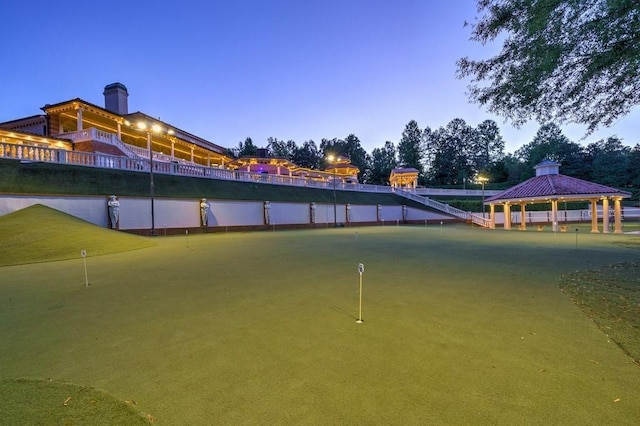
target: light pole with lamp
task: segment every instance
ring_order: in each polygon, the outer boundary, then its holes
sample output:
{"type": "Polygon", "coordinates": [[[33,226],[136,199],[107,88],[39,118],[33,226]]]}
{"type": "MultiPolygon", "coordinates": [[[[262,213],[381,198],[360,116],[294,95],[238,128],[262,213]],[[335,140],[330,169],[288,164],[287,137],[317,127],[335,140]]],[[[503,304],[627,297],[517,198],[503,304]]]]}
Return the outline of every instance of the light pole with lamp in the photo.
{"type": "Polygon", "coordinates": [[[485,183],[486,183],[490,180],[486,177],[482,176],[478,176],[477,179],[478,182],[481,183],[482,187],[482,209],[483,217],[484,219],[485,211],[485,207],[484,203],[485,199],[485,193],[484,191],[485,187],[485,183]]]}
{"type": "MultiPolygon", "coordinates": [[[[155,227],[154,194],[155,185],[154,184],[154,165],[152,143],[152,133],[160,133],[164,130],[158,123],[149,124],[144,121],[138,121],[135,125],[135,129],[146,132],[147,136],[147,146],[149,155],[150,173],[150,191],[151,213],[151,224],[150,235],[153,236],[157,235],[155,227]]],[[[166,133],[173,134],[173,130],[169,129],[166,133]]]]}
{"type": "Polygon", "coordinates": [[[338,157],[333,155],[334,154],[331,154],[327,156],[327,160],[331,163],[333,164],[333,187],[334,209],[334,227],[338,228],[337,227],[337,208],[336,193],[337,165],[338,157]]]}

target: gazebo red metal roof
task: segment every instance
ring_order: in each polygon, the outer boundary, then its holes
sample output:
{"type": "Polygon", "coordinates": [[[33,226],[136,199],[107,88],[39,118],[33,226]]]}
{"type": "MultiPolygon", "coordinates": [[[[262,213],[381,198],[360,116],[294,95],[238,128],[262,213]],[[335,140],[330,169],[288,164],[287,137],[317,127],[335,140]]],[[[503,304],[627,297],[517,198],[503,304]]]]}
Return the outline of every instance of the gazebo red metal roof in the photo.
{"type": "Polygon", "coordinates": [[[557,174],[559,175],[551,175],[537,176],[530,179],[493,196],[486,198],[485,203],[501,201],[544,199],[555,197],[578,199],[588,198],[602,196],[621,196],[625,198],[630,197],[631,193],[603,185],[586,181],[568,176],[557,174]]]}
{"type": "Polygon", "coordinates": [[[497,194],[485,199],[485,204],[489,204],[498,202],[521,201],[535,201],[544,202],[550,199],[555,198],[578,200],[603,197],[616,197],[627,198],[631,196],[630,192],[620,190],[607,186],[559,174],[554,172],[554,166],[560,166],[556,163],[548,162],[544,162],[535,167],[542,169],[546,168],[552,171],[547,174],[540,174],[497,194]]]}

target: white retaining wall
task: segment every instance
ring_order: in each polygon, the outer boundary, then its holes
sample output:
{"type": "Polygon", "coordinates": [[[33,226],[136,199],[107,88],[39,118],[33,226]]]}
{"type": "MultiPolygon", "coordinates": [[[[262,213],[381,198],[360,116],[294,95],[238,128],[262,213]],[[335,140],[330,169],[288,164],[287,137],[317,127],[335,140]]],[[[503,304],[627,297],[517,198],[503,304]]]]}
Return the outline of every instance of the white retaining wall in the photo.
{"type": "MultiPolygon", "coordinates": [[[[0,195],[0,216],[40,203],[102,227],[108,227],[107,197],[69,196],[62,197],[23,195],[0,195]]],[[[238,201],[209,199],[210,208],[208,218],[209,227],[226,226],[259,226],[264,224],[264,201],[238,201]]],[[[193,228],[200,227],[200,199],[155,198],[154,205],[155,228],[193,228]]],[[[120,216],[119,229],[124,230],[151,229],[151,204],[149,198],[119,197],[120,205],[120,216]]],[[[298,225],[311,223],[310,203],[285,203],[271,202],[270,219],[272,225],[298,225]]],[[[377,223],[377,205],[351,205],[351,223],[377,223]]],[[[451,216],[435,212],[412,208],[408,208],[406,220],[415,222],[449,220],[451,216]]],[[[590,210],[558,211],[558,223],[590,221],[590,210]]],[[[316,204],[316,224],[334,224],[334,204],[316,204]]],[[[391,206],[383,205],[381,209],[382,222],[391,223],[402,220],[402,206],[398,205],[391,206]]],[[[526,212],[527,223],[548,223],[550,219],[550,212],[544,211],[526,212]]],[[[625,220],[638,220],[640,216],[640,208],[625,208],[623,213],[625,220]]],[[[346,204],[336,204],[337,223],[346,223],[346,204]]],[[[512,212],[512,224],[517,225],[520,221],[520,212],[512,212]]],[[[504,224],[504,213],[496,213],[496,225],[504,224]]]]}
{"type": "MultiPolygon", "coordinates": [[[[64,212],[102,227],[108,227],[107,197],[66,196],[62,197],[40,196],[0,195],[0,217],[38,203],[64,212]]],[[[237,201],[209,199],[208,225],[212,227],[221,226],[259,226],[264,224],[264,201],[237,201]]],[[[200,199],[155,198],[154,205],[155,228],[193,228],[200,227],[200,199]]],[[[151,229],[151,203],[149,198],[125,197],[119,197],[119,229],[124,230],[151,229]]],[[[311,214],[310,203],[270,202],[270,220],[272,225],[298,225],[311,223],[311,214]]],[[[371,223],[377,221],[377,205],[351,205],[351,223],[371,223]]],[[[442,214],[408,207],[407,220],[446,220],[452,217],[442,214]]],[[[316,204],[316,224],[334,224],[334,204],[316,204]]],[[[382,218],[385,222],[402,221],[402,206],[381,206],[382,218]]],[[[347,209],[345,204],[337,204],[335,209],[338,223],[346,223],[347,209]]]]}

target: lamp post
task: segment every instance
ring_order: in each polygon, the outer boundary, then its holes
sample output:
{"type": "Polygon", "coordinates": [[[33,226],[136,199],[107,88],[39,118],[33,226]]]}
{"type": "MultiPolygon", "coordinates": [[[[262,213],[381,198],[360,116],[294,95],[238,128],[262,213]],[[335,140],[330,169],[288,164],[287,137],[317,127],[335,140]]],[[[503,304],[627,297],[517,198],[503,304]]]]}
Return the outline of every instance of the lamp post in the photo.
{"type": "Polygon", "coordinates": [[[485,209],[484,201],[485,199],[485,193],[484,191],[485,187],[485,183],[488,182],[489,179],[487,177],[479,176],[477,179],[477,181],[481,183],[482,187],[482,209],[483,217],[484,219],[485,209]]]}
{"type": "MultiPolygon", "coordinates": [[[[138,121],[135,125],[135,129],[146,132],[147,138],[147,147],[149,155],[150,172],[149,176],[150,180],[151,225],[150,233],[151,237],[157,235],[155,227],[155,217],[154,194],[155,187],[154,182],[154,164],[152,144],[152,133],[159,133],[163,132],[163,128],[159,124],[155,123],[150,124],[143,121],[138,121]]],[[[169,129],[166,133],[173,134],[173,130],[169,129]]]]}
{"type": "Polygon", "coordinates": [[[334,209],[334,227],[338,228],[337,227],[337,211],[336,190],[336,181],[337,175],[336,177],[337,169],[336,165],[337,163],[337,157],[332,154],[330,154],[327,158],[329,162],[333,164],[333,187],[334,209]]]}

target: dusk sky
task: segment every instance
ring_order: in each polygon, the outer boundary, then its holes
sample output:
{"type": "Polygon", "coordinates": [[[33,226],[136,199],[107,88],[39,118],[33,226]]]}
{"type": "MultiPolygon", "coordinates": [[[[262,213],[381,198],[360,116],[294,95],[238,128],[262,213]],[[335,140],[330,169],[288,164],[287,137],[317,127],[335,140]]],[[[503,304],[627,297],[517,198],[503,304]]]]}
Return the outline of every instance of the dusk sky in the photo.
{"type": "MultiPolygon", "coordinates": [[[[120,81],[129,90],[129,112],[141,111],[224,147],[235,147],[248,136],[261,148],[269,137],[295,141],[299,145],[310,138],[319,145],[322,138],[342,138],[355,133],[368,153],[388,140],[397,145],[406,124],[414,118],[421,127],[438,128],[459,117],[474,127],[487,118],[496,120],[506,141],[506,152],[512,152],[532,140],[539,126],[535,121],[518,130],[475,104],[469,103],[465,93],[468,82],[455,79],[456,61],[459,57],[485,58],[497,51],[497,46],[483,46],[469,40],[471,29],[462,25],[477,16],[475,0],[428,1],[424,0],[292,0],[128,1],[114,0],[76,3],[4,1],[0,8],[2,17],[0,122],[42,113],[41,106],[78,98],[104,107],[104,85],[120,81]]],[[[636,108],[633,113],[582,141],[586,127],[575,125],[563,128],[565,136],[583,145],[615,134],[632,147],[640,141],[636,133],[640,114],[636,108]]]]}

